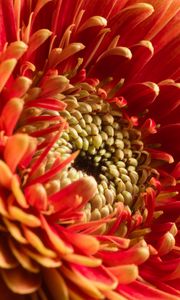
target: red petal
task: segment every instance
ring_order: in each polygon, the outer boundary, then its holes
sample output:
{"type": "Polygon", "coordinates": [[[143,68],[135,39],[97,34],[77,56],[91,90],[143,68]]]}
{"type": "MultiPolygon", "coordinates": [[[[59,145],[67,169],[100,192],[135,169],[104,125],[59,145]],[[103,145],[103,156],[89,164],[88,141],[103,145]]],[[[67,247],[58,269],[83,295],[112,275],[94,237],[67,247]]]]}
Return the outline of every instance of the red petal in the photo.
{"type": "Polygon", "coordinates": [[[72,264],[71,267],[73,270],[73,271],[77,272],[92,282],[94,286],[101,290],[107,290],[112,289],[117,285],[117,281],[115,277],[107,269],[102,266],[101,266],[94,268],[93,268],[72,264]]]}
{"type": "Polygon", "coordinates": [[[156,100],[150,107],[150,111],[149,112],[151,116],[157,120],[162,123],[166,123],[167,121],[167,115],[171,113],[174,110],[180,105],[180,93],[179,84],[176,83],[171,81],[166,81],[159,84],[160,90],[160,92],[156,100]],[[158,114],[156,113],[158,110],[158,114]]]}
{"type": "Polygon", "coordinates": [[[11,0],[6,0],[8,1],[0,1],[0,49],[1,51],[6,41],[11,42],[16,40],[17,39],[16,34],[15,17],[14,15],[13,4],[11,0]],[[8,21],[8,27],[7,24],[7,19],[8,21]]]}
{"type": "Polygon", "coordinates": [[[128,48],[124,47],[115,47],[117,48],[110,49],[105,51],[99,58],[90,74],[90,76],[98,76],[99,80],[110,76],[116,76],[115,80],[118,80],[124,77],[124,74],[125,66],[127,67],[129,62],[132,57],[131,51],[128,48]],[[107,69],[107,65],[109,66],[107,69]]]}
{"type": "Polygon", "coordinates": [[[131,85],[126,87],[124,91],[122,93],[123,97],[127,100],[128,110],[132,113],[140,113],[147,109],[150,104],[154,102],[159,93],[159,86],[152,82],[143,82],[145,83],[141,83],[133,84],[131,85]]]}
{"type": "Polygon", "coordinates": [[[149,250],[147,246],[146,245],[142,246],[137,244],[137,245],[127,250],[109,251],[99,251],[98,256],[99,257],[109,266],[114,266],[126,264],[134,264],[138,265],[141,264],[148,259],[149,255],[149,250]]]}
{"type": "Polygon", "coordinates": [[[83,204],[84,206],[87,201],[93,197],[96,192],[97,187],[97,183],[93,177],[85,177],[83,178],[78,180],[69,185],[61,190],[57,193],[49,197],[49,201],[53,207],[55,212],[58,212],[63,211],[70,208],[76,207],[75,205],[77,198],[82,198],[83,204]]]}
{"type": "Polygon", "coordinates": [[[180,298],[174,295],[172,295],[157,289],[151,285],[150,285],[137,281],[134,282],[128,285],[119,285],[117,289],[121,295],[125,296],[128,300],[145,300],[143,299],[150,300],[173,300],[177,300],[180,298]]]}

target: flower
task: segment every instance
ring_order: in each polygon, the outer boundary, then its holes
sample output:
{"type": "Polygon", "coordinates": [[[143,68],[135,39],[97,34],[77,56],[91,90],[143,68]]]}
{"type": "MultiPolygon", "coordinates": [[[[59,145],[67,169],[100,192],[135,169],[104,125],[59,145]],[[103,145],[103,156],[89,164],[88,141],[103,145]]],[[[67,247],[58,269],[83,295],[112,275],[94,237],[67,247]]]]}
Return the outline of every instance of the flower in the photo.
{"type": "Polygon", "coordinates": [[[120,299],[179,299],[178,283],[179,273],[179,208],[178,195],[179,165],[178,161],[179,149],[179,90],[177,65],[178,61],[179,38],[177,30],[179,6],[178,0],[154,1],[130,1],[48,0],[42,1],[0,0],[0,143],[0,263],[1,289],[5,299],[120,299]]]}

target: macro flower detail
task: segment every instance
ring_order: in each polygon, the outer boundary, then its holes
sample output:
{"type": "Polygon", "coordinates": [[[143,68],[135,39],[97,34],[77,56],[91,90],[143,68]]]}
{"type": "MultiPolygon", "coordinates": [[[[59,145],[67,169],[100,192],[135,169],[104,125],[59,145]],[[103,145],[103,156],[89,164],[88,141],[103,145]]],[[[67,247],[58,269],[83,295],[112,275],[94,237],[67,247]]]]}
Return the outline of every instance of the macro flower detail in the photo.
{"type": "Polygon", "coordinates": [[[177,66],[179,62],[179,0],[167,0],[163,1],[113,0],[44,0],[0,0],[0,275],[1,281],[0,288],[5,300],[39,300],[130,299],[157,299],[178,300],[180,296],[179,285],[179,179],[180,175],[179,160],[179,70],[177,66]]]}

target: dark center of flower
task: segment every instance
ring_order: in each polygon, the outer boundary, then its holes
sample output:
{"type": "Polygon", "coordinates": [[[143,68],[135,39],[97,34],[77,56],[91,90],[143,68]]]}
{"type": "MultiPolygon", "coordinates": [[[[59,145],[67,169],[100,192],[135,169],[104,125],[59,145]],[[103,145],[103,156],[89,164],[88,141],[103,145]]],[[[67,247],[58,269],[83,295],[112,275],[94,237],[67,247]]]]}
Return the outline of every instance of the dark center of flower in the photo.
{"type": "Polygon", "coordinates": [[[80,150],[80,154],[73,164],[65,169],[60,176],[60,184],[61,188],[82,177],[88,175],[93,175],[98,184],[98,189],[97,193],[85,207],[87,220],[94,219],[98,219],[106,216],[113,212],[117,202],[121,201],[132,209],[142,207],[143,203],[139,199],[139,195],[147,186],[150,176],[151,178],[150,157],[144,149],[140,131],[132,127],[127,119],[125,119],[119,107],[115,104],[111,104],[97,95],[96,89],[86,84],[81,84],[81,90],[76,94],[66,96],[64,101],[67,105],[66,109],[62,114],[69,124],[69,128],[63,132],[59,140],[54,146],[52,150],[59,152],[64,159],[76,150],[80,150]]]}

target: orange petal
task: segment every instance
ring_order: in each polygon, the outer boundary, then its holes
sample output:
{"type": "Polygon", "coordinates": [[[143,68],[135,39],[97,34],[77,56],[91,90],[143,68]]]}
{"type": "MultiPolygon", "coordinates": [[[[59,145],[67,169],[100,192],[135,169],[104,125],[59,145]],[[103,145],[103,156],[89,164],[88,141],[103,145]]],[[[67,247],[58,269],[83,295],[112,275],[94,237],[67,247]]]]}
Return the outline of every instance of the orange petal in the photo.
{"type": "Polygon", "coordinates": [[[175,245],[175,239],[173,235],[169,232],[165,233],[158,241],[158,254],[161,256],[165,255],[171,251],[175,245]]]}
{"type": "Polygon", "coordinates": [[[28,208],[28,206],[29,206],[23,193],[21,189],[20,190],[20,185],[18,180],[16,176],[13,176],[11,183],[11,188],[14,195],[18,204],[22,207],[24,208],[28,208]]]}
{"type": "Polygon", "coordinates": [[[149,255],[149,250],[147,246],[147,245],[136,244],[138,245],[134,246],[127,250],[120,250],[115,252],[111,251],[103,251],[99,252],[98,257],[99,257],[104,260],[105,260],[106,264],[110,266],[123,265],[132,264],[139,265],[141,264],[148,259],[149,255]]]}
{"type": "Polygon", "coordinates": [[[42,90],[41,95],[41,97],[51,97],[57,94],[58,93],[60,93],[67,89],[69,85],[69,80],[64,76],[58,75],[60,76],[52,76],[46,80],[45,80],[41,86],[42,90]]]}
{"type": "Polygon", "coordinates": [[[79,233],[75,233],[69,230],[64,230],[63,233],[68,241],[74,245],[74,246],[78,248],[84,253],[87,255],[92,255],[96,253],[98,251],[100,244],[96,238],[92,236],[84,234],[79,233]]]}
{"type": "Polygon", "coordinates": [[[24,253],[28,256],[29,256],[39,264],[45,267],[46,268],[56,268],[60,266],[61,266],[61,262],[59,258],[59,260],[53,259],[52,258],[41,255],[32,251],[27,248],[23,248],[24,253]]]}
{"type": "MultiPolygon", "coordinates": [[[[86,47],[82,44],[80,43],[71,43],[61,51],[62,50],[56,50],[56,52],[54,52],[55,50],[51,53],[50,59],[50,63],[49,61],[51,68],[52,66],[54,67],[71,56],[85,48],[86,47]],[[55,59],[54,54],[55,56],[56,54],[56,62],[55,59]]],[[[62,48],[57,48],[60,49],[62,48]]]]}
{"type": "Polygon", "coordinates": [[[93,258],[95,257],[91,257],[75,254],[68,254],[64,256],[63,259],[69,262],[82,265],[90,267],[96,267],[100,265],[101,264],[101,260],[99,259],[93,258]]]}
{"type": "Polygon", "coordinates": [[[116,278],[112,273],[108,271],[109,270],[101,265],[95,268],[80,266],[82,265],[71,265],[71,267],[75,273],[83,277],[84,277],[92,283],[90,284],[92,284],[100,290],[103,291],[110,290],[116,288],[118,282],[116,278]]]}
{"type": "Polygon", "coordinates": [[[10,59],[3,61],[0,65],[0,92],[1,92],[5,85],[7,81],[11,75],[16,65],[17,61],[17,60],[13,58],[14,59],[10,59]]]}
{"type": "Polygon", "coordinates": [[[39,287],[41,282],[38,274],[32,274],[19,267],[17,267],[17,268],[9,270],[1,270],[1,273],[2,277],[9,289],[15,293],[25,295],[25,294],[29,294],[35,292],[39,287]]]}
{"type": "Polygon", "coordinates": [[[18,221],[28,226],[33,227],[37,227],[41,225],[40,219],[35,216],[27,212],[25,212],[21,209],[17,207],[11,205],[10,204],[8,210],[10,215],[13,220],[18,221]]]}
{"type": "Polygon", "coordinates": [[[53,299],[59,299],[59,296],[61,300],[69,300],[68,285],[67,287],[66,283],[60,273],[55,269],[48,269],[50,270],[44,269],[43,272],[43,276],[47,287],[53,297],[53,299]]]}
{"type": "Polygon", "coordinates": [[[26,51],[28,47],[27,46],[24,42],[20,41],[17,41],[13,42],[8,46],[6,50],[0,57],[0,59],[1,61],[13,58],[18,60],[26,51]]]}
{"type": "Polygon", "coordinates": [[[23,244],[27,244],[27,240],[24,237],[21,231],[19,226],[18,226],[13,222],[12,222],[6,218],[3,218],[3,220],[8,230],[14,239],[18,242],[23,244]]]}
{"type": "Polygon", "coordinates": [[[26,188],[25,193],[28,203],[32,206],[38,209],[39,210],[46,210],[47,206],[47,200],[48,202],[46,191],[43,185],[39,183],[32,185],[26,188]]]}
{"type": "Polygon", "coordinates": [[[107,269],[115,275],[118,280],[119,283],[122,284],[128,284],[135,280],[138,276],[138,267],[134,264],[130,264],[132,265],[117,266],[109,268],[107,269]]]}
{"type": "Polygon", "coordinates": [[[57,256],[55,252],[45,246],[41,240],[38,236],[39,235],[35,233],[31,230],[27,228],[29,227],[23,226],[23,230],[26,238],[28,242],[29,242],[34,249],[35,249],[41,254],[45,256],[52,257],[50,258],[55,258],[57,256]]]}
{"type": "Polygon", "coordinates": [[[35,32],[35,33],[31,35],[29,42],[29,46],[27,52],[27,57],[30,57],[34,51],[38,48],[51,36],[52,32],[47,29],[41,29],[35,32]]]}
{"type": "Polygon", "coordinates": [[[36,263],[32,260],[31,260],[29,256],[25,254],[22,247],[17,247],[17,245],[11,240],[9,240],[9,245],[11,250],[13,254],[16,258],[19,263],[22,267],[30,272],[37,273],[40,271],[37,263],[36,263]]]}
{"type": "Polygon", "coordinates": [[[28,135],[24,134],[16,134],[8,138],[4,152],[4,158],[13,173],[14,172],[19,163],[22,159],[26,152],[28,148],[29,143],[29,139],[28,135]]]}
{"type": "Polygon", "coordinates": [[[7,244],[6,240],[1,238],[0,241],[0,268],[9,269],[16,267],[18,264],[18,263],[14,256],[9,248],[8,244],[7,244]]]}
{"type": "Polygon", "coordinates": [[[10,186],[13,175],[10,169],[6,163],[4,161],[0,160],[0,184],[5,187],[8,188],[10,188],[10,186]]]}
{"type": "Polygon", "coordinates": [[[121,295],[119,294],[121,293],[117,293],[114,291],[105,291],[104,294],[107,298],[107,300],[126,300],[129,298],[124,297],[121,295]]]}
{"type": "Polygon", "coordinates": [[[104,299],[104,297],[103,295],[94,284],[92,284],[90,280],[89,280],[85,277],[81,275],[82,274],[76,272],[76,273],[67,268],[63,266],[60,270],[61,270],[64,276],[66,277],[75,284],[79,287],[88,295],[94,298],[95,299],[104,299]]]}
{"type": "Polygon", "coordinates": [[[78,29],[78,33],[79,32],[88,28],[94,27],[97,26],[105,26],[107,25],[107,21],[104,17],[98,16],[93,16],[91,17],[83,23],[81,27],[78,29]]]}
{"type": "Polygon", "coordinates": [[[2,123],[2,124],[7,135],[12,135],[13,131],[20,116],[22,112],[24,104],[24,102],[22,99],[18,98],[12,98],[6,103],[2,111],[1,117],[2,123]]]}
{"type": "Polygon", "coordinates": [[[32,80],[27,77],[23,76],[18,76],[20,77],[17,77],[12,86],[9,92],[9,96],[12,98],[13,97],[19,97],[19,98],[23,96],[24,96],[24,95],[30,87],[32,83],[32,80]]]}
{"type": "Polygon", "coordinates": [[[72,248],[68,247],[60,237],[56,231],[48,224],[45,218],[41,215],[41,218],[42,226],[46,232],[47,235],[53,246],[56,250],[57,251],[62,255],[63,255],[74,252],[73,251],[72,248]]]}

